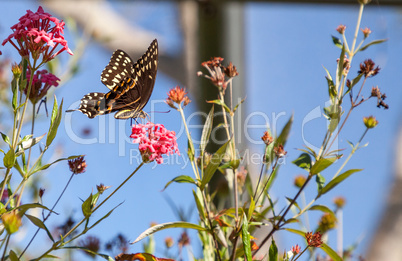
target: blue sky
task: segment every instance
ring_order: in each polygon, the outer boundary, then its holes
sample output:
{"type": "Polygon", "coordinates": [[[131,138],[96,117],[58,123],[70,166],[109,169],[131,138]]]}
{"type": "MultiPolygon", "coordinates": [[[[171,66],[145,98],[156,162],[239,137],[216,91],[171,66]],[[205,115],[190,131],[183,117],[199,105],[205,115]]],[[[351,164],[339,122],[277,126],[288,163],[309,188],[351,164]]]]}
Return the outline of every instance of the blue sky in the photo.
{"type": "MultiPolygon", "coordinates": [[[[288,156],[272,192],[282,205],[286,203],[283,196],[293,196],[296,192],[292,184],[294,177],[302,172],[290,162],[300,154],[295,148],[301,148],[307,141],[312,144],[319,144],[325,132],[325,121],[323,117],[312,120],[304,126],[306,135],[302,138],[302,122],[317,107],[322,108],[327,100],[327,93],[324,66],[334,75],[340,51],[331,42],[331,35],[338,35],[335,29],[340,23],[347,26],[346,34],[350,43],[357,17],[358,6],[306,5],[295,5],[255,3],[244,6],[245,22],[244,50],[245,56],[244,72],[239,72],[245,76],[247,99],[245,105],[246,115],[261,111],[268,116],[270,123],[274,123],[274,115],[284,115],[275,121],[280,129],[293,112],[295,119],[287,146],[288,156]]],[[[365,168],[317,203],[330,205],[334,196],[343,195],[348,202],[344,210],[344,241],[345,247],[362,238],[357,253],[364,253],[379,220],[393,176],[395,156],[395,143],[397,131],[400,127],[402,91],[397,80],[400,73],[402,37],[399,9],[373,5],[366,8],[361,26],[370,28],[373,32],[369,39],[389,39],[385,44],[374,46],[356,56],[351,69],[351,76],[358,70],[358,63],[370,57],[382,68],[380,74],[369,80],[365,94],[366,98],[372,85],[378,85],[388,96],[386,102],[391,106],[388,111],[376,108],[374,99],[356,109],[340,138],[339,147],[351,151],[346,139],[356,143],[364,130],[362,116],[375,115],[381,124],[366,135],[364,142],[369,141],[369,146],[358,151],[346,168],[365,168]]],[[[61,217],[54,216],[49,221],[49,226],[60,224],[65,213],[75,213],[77,220],[80,216],[80,199],[86,198],[99,183],[116,187],[138,164],[129,156],[136,155],[137,147],[126,138],[129,134],[129,121],[116,121],[113,117],[103,116],[92,120],[77,112],[70,115],[71,121],[62,121],[56,143],[62,156],[85,154],[88,165],[87,172],[74,178],[67,192],[57,209],[61,217]],[[84,136],[81,131],[86,128],[93,130],[89,136],[84,136]],[[77,141],[77,137],[85,139],[87,144],[77,141]],[[69,132],[70,125],[76,137],[69,132]]],[[[122,232],[132,241],[153,222],[161,223],[178,220],[164,198],[169,197],[180,207],[186,210],[193,209],[190,185],[172,185],[164,192],[160,192],[165,184],[177,175],[191,175],[191,168],[185,167],[182,157],[172,164],[157,166],[148,163],[103,209],[103,213],[120,203],[124,202],[107,221],[100,224],[93,233],[109,240],[118,232],[122,232]]],[[[115,2],[113,7],[132,22],[148,28],[165,37],[159,44],[165,45],[167,50],[176,53],[183,47],[180,30],[177,24],[177,10],[169,4],[133,5],[129,2],[115,2]],[[136,15],[128,15],[132,10],[136,15]],[[151,15],[142,15],[148,11],[151,15]],[[157,16],[157,20],[149,18],[157,16]]],[[[89,92],[107,90],[99,81],[100,73],[109,60],[111,53],[92,41],[87,47],[80,63],[80,73],[56,91],[58,99],[64,98],[65,109],[89,92]]],[[[69,177],[69,172],[65,163],[60,163],[45,174],[42,184],[46,189],[45,204],[51,205],[69,177]]],[[[10,1],[1,4],[7,13],[0,17],[0,38],[4,39],[10,32],[9,28],[27,9],[36,10],[38,4],[29,1],[15,2],[10,1]]],[[[161,102],[170,88],[178,83],[159,72],[151,102],[146,106],[145,111],[165,111],[169,108],[161,102]]],[[[180,122],[177,112],[155,114],[154,122],[165,124],[166,128],[180,132],[180,122]]],[[[297,243],[302,245],[302,240],[283,233],[279,240],[281,249],[288,248],[297,243]]],[[[161,247],[164,237],[170,235],[177,239],[181,231],[177,229],[161,232],[155,236],[161,247]]],[[[39,136],[46,132],[47,120],[42,116],[43,122],[37,125],[35,134],[39,136]]],[[[0,47],[4,54],[16,58],[16,52],[10,46],[0,47]]],[[[187,147],[186,138],[182,135],[179,139],[179,148],[184,156],[187,147]]],[[[308,202],[315,194],[316,187],[314,183],[305,191],[308,202]]],[[[250,137],[255,140],[261,138],[264,128],[250,131],[250,137]]],[[[250,124],[266,125],[262,117],[252,117],[250,124]]],[[[141,243],[131,247],[130,252],[142,251],[141,243]]],[[[250,144],[250,148],[257,152],[263,150],[263,146],[250,144]]],[[[336,169],[332,168],[322,174],[329,179],[336,169]]],[[[197,109],[191,103],[186,110],[188,115],[197,109]]],[[[311,223],[315,222],[319,215],[311,215],[311,223]]],[[[69,59],[68,54],[62,54],[62,61],[69,59]]],[[[197,252],[197,240],[194,236],[193,242],[197,252]]],[[[66,37],[70,42],[72,35],[67,32],[66,37]]],[[[50,152],[46,159],[53,160],[50,152]]],[[[194,209],[191,218],[195,221],[194,209]]],[[[101,217],[102,210],[96,216],[101,217]]]]}

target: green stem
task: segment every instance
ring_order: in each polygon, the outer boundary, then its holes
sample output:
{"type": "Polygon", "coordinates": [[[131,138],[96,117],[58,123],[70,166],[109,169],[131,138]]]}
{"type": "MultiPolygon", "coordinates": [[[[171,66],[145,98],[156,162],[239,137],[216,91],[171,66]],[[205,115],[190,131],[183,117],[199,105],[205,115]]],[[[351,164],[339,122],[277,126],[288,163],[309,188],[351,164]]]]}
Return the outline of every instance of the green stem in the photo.
{"type": "MultiPolygon", "coordinates": [[[[133,175],[144,165],[144,162],[142,162],[123,182],[107,197],[96,207],[92,210],[92,214],[93,213],[101,206],[112,196],[126,183],[130,180],[133,175]]],[[[59,247],[60,245],[65,243],[66,242],[61,242],[60,240],[56,242],[55,242],[50,249],[49,249],[39,257],[35,259],[37,261],[43,258],[49,254],[51,252],[59,247]]],[[[85,218],[84,218],[78,223],[63,236],[63,238],[66,238],[73,232],[83,223],[89,219],[85,218]]]]}
{"type": "Polygon", "coordinates": [[[354,58],[355,51],[355,47],[357,40],[357,38],[359,31],[361,21],[364,7],[364,4],[360,4],[359,13],[358,12],[358,17],[356,25],[355,32],[352,45],[352,49],[350,50],[352,55],[350,57],[350,64],[352,61],[353,56],[354,58]]]}
{"type": "MultiPolygon", "coordinates": [[[[63,190],[56,201],[46,217],[43,219],[43,223],[48,219],[53,212],[54,209],[60,200],[61,198],[64,194],[71,181],[75,174],[73,172],[63,190]]],[[[19,257],[21,260],[21,258],[29,247],[35,238],[38,233],[40,229],[41,228],[38,228],[33,236],[25,248],[22,252],[19,257]]]]}
{"type": "Polygon", "coordinates": [[[191,135],[188,129],[188,127],[186,123],[184,112],[182,106],[181,108],[181,104],[179,104],[179,106],[178,110],[180,113],[183,123],[184,124],[187,136],[189,142],[192,155],[191,165],[193,169],[194,174],[195,174],[197,179],[199,180],[201,179],[198,168],[195,161],[195,151],[193,141],[191,137],[191,135]]]}
{"type": "Polygon", "coordinates": [[[309,246],[307,246],[298,256],[297,258],[292,261],[295,261],[307,250],[309,246]]]}
{"type": "Polygon", "coordinates": [[[5,243],[3,255],[1,261],[2,261],[6,260],[4,259],[6,255],[7,249],[11,235],[9,234],[7,234],[7,236],[6,243],[5,243]]]}

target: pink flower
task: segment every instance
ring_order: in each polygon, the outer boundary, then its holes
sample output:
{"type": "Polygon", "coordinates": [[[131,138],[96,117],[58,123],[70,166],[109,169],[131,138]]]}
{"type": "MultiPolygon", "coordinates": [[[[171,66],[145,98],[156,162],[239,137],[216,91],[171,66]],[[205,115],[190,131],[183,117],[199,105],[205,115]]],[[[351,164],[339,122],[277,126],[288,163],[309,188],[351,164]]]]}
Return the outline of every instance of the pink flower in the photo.
{"type": "MultiPolygon", "coordinates": [[[[57,87],[59,85],[58,81],[60,81],[60,79],[46,70],[38,70],[33,77],[32,85],[31,90],[29,96],[29,98],[33,104],[37,103],[40,100],[46,95],[51,86],[57,87]]],[[[31,70],[28,68],[26,76],[28,81],[29,81],[31,73],[31,70]]],[[[29,88],[25,88],[25,94],[27,94],[27,89],[29,88]]]]}
{"type": "Polygon", "coordinates": [[[163,163],[162,155],[164,154],[168,155],[176,153],[180,155],[177,144],[175,132],[167,130],[162,124],[156,124],[149,122],[145,125],[141,124],[133,125],[132,130],[132,134],[129,136],[134,139],[132,143],[139,143],[139,149],[142,156],[144,162],[151,162],[155,160],[159,164],[163,163]]]}
{"type": "Polygon", "coordinates": [[[36,13],[29,10],[28,9],[26,14],[19,19],[20,22],[10,27],[14,31],[3,41],[2,46],[9,42],[17,49],[21,56],[28,57],[30,53],[33,59],[39,59],[39,56],[42,55],[42,63],[48,62],[63,51],[67,51],[71,55],[73,55],[67,44],[67,41],[64,40],[63,33],[65,23],[52,16],[48,13],[44,12],[43,8],[40,5],[36,13]],[[56,53],[56,49],[60,46],[61,48],[56,53]]]}

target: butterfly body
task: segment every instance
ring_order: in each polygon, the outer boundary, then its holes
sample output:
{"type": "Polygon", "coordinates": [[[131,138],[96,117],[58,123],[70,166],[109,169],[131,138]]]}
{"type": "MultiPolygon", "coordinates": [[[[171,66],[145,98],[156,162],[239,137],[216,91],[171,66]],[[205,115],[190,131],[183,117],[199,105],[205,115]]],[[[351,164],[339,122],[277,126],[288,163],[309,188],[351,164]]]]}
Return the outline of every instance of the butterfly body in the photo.
{"type": "Polygon", "coordinates": [[[122,119],[135,118],[139,117],[144,118],[146,114],[142,110],[149,100],[154,87],[156,77],[158,62],[158,44],[156,38],[141,58],[134,64],[128,54],[121,50],[116,50],[113,54],[108,65],[106,66],[101,75],[101,82],[111,90],[107,93],[94,92],[89,93],[82,98],[79,108],[77,110],[82,112],[90,118],[105,114],[116,112],[115,119],[122,119]]]}

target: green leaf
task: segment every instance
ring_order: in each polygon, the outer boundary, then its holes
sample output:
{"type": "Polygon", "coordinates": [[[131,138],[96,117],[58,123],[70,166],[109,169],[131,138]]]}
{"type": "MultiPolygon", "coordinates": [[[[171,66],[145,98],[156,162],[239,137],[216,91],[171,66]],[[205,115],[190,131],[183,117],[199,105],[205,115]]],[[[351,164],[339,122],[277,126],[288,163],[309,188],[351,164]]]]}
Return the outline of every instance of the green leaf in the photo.
{"type": "Polygon", "coordinates": [[[54,97],[54,104],[52,112],[51,121],[51,122],[48,133],[46,143],[46,147],[50,146],[50,145],[53,141],[57,133],[60,122],[61,122],[62,114],[63,98],[60,104],[60,108],[58,108],[57,101],[56,97],[54,97]]]}
{"type": "Polygon", "coordinates": [[[182,221],[177,221],[179,222],[170,222],[156,225],[149,228],[138,236],[136,240],[130,244],[134,244],[138,242],[146,237],[155,233],[162,230],[170,228],[179,228],[194,229],[200,231],[208,231],[207,229],[196,224],[186,222],[182,221]]]}
{"type": "Polygon", "coordinates": [[[292,163],[299,167],[308,171],[309,172],[310,172],[311,164],[311,159],[310,155],[306,153],[302,153],[296,160],[292,161],[292,163]]]}
{"type": "Polygon", "coordinates": [[[325,183],[325,178],[319,173],[317,174],[316,175],[316,180],[318,191],[320,191],[323,187],[325,183]]]}
{"type": "Polygon", "coordinates": [[[61,161],[70,160],[80,157],[85,156],[83,155],[73,155],[75,156],[71,156],[67,158],[61,158],[51,163],[43,165],[44,166],[39,166],[32,171],[34,172],[30,173],[31,175],[39,171],[44,170],[48,168],[52,165],[56,163],[61,161]]]}
{"type": "Polygon", "coordinates": [[[244,252],[245,255],[247,260],[252,260],[251,247],[251,241],[250,234],[248,230],[248,222],[245,213],[243,213],[243,217],[242,232],[242,237],[244,252]]]}
{"type": "MultiPolygon", "coordinates": [[[[299,211],[300,213],[301,209],[296,201],[294,201],[293,206],[295,206],[299,211]]],[[[290,205],[293,201],[294,200],[288,197],[285,198],[288,200],[288,201],[290,205]]]]}
{"type": "MultiPolygon", "coordinates": [[[[198,212],[201,218],[201,220],[205,220],[206,216],[204,206],[202,203],[202,202],[196,192],[193,189],[193,194],[196,204],[198,212]]],[[[199,191],[198,189],[197,191],[199,191]]]]}
{"type": "Polygon", "coordinates": [[[12,87],[12,91],[13,95],[12,100],[12,107],[14,111],[15,115],[16,114],[16,110],[18,105],[17,102],[18,96],[17,79],[13,77],[13,79],[11,83],[12,87]]]}
{"type": "Polygon", "coordinates": [[[275,146],[280,145],[286,146],[285,145],[290,132],[290,128],[291,129],[294,117],[293,114],[292,115],[287,122],[281,132],[277,139],[275,141],[275,146]]]}
{"type": "Polygon", "coordinates": [[[342,43],[339,38],[335,37],[336,36],[331,36],[332,38],[332,40],[335,46],[341,49],[342,49],[342,43]]]}
{"type": "Polygon", "coordinates": [[[17,207],[16,209],[19,210],[19,214],[21,215],[25,214],[26,211],[32,208],[41,208],[46,210],[55,214],[58,214],[45,206],[42,205],[38,203],[30,203],[28,204],[24,204],[17,207]]]}
{"type": "Polygon", "coordinates": [[[89,197],[84,201],[81,208],[82,208],[82,212],[86,219],[87,217],[87,219],[91,216],[93,207],[92,203],[93,201],[93,194],[91,193],[89,197]]]}
{"type": "Polygon", "coordinates": [[[34,216],[27,214],[24,215],[36,226],[41,229],[45,230],[48,236],[52,241],[53,242],[55,242],[50,232],[45,225],[42,220],[41,220],[34,216]]]}
{"type": "Polygon", "coordinates": [[[16,253],[12,250],[10,250],[9,255],[10,256],[8,256],[11,261],[18,261],[20,260],[16,253]]]}
{"type": "Polygon", "coordinates": [[[107,217],[111,215],[111,214],[115,209],[121,205],[123,204],[121,203],[119,204],[108,212],[108,213],[98,220],[90,227],[87,229],[89,230],[93,228],[97,225],[103,220],[107,218],[107,217]]]}
{"type": "Polygon", "coordinates": [[[350,81],[350,84],[349,89],[351,89],[359,82],[361,78],[361,77],[365,74],[361,73],[359,75],[350,81]]]}
{"type": "Polygon", "coordinates": [[[336,72],[336,83],[335,85],[337,90],[338,90],[343,74],[344,69],[343,67],[345,55],[345,47],[343,44],[342,49],[338,63],[338,64],[336,72]]]}
{"type": "Polygon", "coordinates": [[[246,97],[243,99],[234,107],[233,112],[234,113],[235,113],[238,107],[245,101],[246,97]]]}
{"type": "Polygon", "coordinates": [[[212,129],[213,124],[214,110],[214,106],[212,106],[210,111],[208,115],[204,124],[204,125],[201,137],[200,146],[200,150],[202,154],[205,150],[207,144],[209,140],[212,129]]]}
{"type": "Polygon", "coordinates": [[[292,233],[299,235],[303,237],[305,237],[305,232],[304,232],[300,230],[288,228],[284,228],[284,230],[286,230],[292,233]]]}
{"type": "Polygon", "coordinates": [[[197,182],[193,180],[193,178],[189,176],[183,175],[179,176],[178,176],[174,178],[166,184],[163,190],[165,190],[170,184],[174,182],[179,183],[189,183],[197,185],[197,182]]]}
{"type": "Polygon", "coordinates": [[[6,168],[11,169],[14,165],[16,160],[16,156],[14,150],[12,149],[10,149],[5,155],[3,159],[3,163],[6,168]]]}
{"type": "Polygon", "coordinates": [[[357,52],[366,50],[366,49],[372,45],[379,44],[384,42],[388,40],[386,39],[378,39],[380,40],[375,40],[367,44],[360,48],[357,52]]]}
{"type": "Polygon", "coordinates": [[[312,175],[317,174],[321,172],[327,168],[335,162],[338,158],[339,157],[330,157],[328,158],[321,158],[317,161],[314,164],[311,168],[310,172],[312,175]]]}
{"type": "Polygon", "coordinates": [[[115,259],[105,254],[98,253],[93,251],[89,249],[84,247],[74,246],[65,246],[61,248],[64,249],[77,249],[85,251],[94,255],[100,256],[101,257],[106,260],[110,261],[114,261],[115,259]]]}
{"type": "Polygon", "coordinates": [[[272,237],[271,247],[270,245],[269,252],[269,261],[277,261],[278,259],[278,249],[275,243],[275,241],[272,237]]]}
{"type": "Polygon", "coordinates": [[[192,142],[189,139],[188,142],[188,156],[190,161],[194,161],[194,150],[192,142]]]}
{"type": "Polygon", "coordinates": [[[334,261],[343,261],[343,260],[332,248],[327,245],[328,244],[323,243],[321,247],[322,250],[334,261]]]}
{"type": "Polygon", "coordinates": [[[324,205],[314,205],[307,210],[315,210],[322,211],[322,212],[331,214],[335,216],[334,212],[331,209],[324,205]]]}
{"type": "Polygon", "coordinates": [[[223,107],[227,113],[231,113],[231,111],[223,101],[219,100],[210,100],[212,101],[207,101],[207,103],[211,103],[219,105],[223,107]]]}
{"type": "Polygon", "coordinates": [[[8,136],[5,134],[1,132],[0,133],[1,135],[4,142],[5,142],[11,147],[10,141],[8,136]]]}
{"type": "Polygon", "coordinates": [[[330,191],[331,190],[341,182],[347,178],[354,173],[362,171],[364,169],[351,169],[341,174],[332,180],[324,187],[319,191],[318,197],[330,191]]]}
{"type": "Polygon", "coordinates": [[[215,152],[205,170],[204,175],[201,182],[200,189],[203,190],[208,182],[209,182],[215,173],[221,162],[226,152],[226,148],[230,141],[229,139],[225,144],[224,144],[215,152]]]}
{"type": "Polygon", "coordinates": [[[26,150],[37,144],[46,134],[43,134],[42,136],[35,138],[27,138],[26,140],[26,137],[31,136],[33,135],[28,135],[25,137],[24,138],[22,142],[21,143],[20,141],[21,145],[17,147],[16,157],[20,155],[26,150]]]}
{"type": "Polygon", "coordinates": [[[255,208],[255,202],[252,196],[251,199],[250,205],[249,207],[247,216],[248,220],[251,220],[252,219],[255,208]]]}

